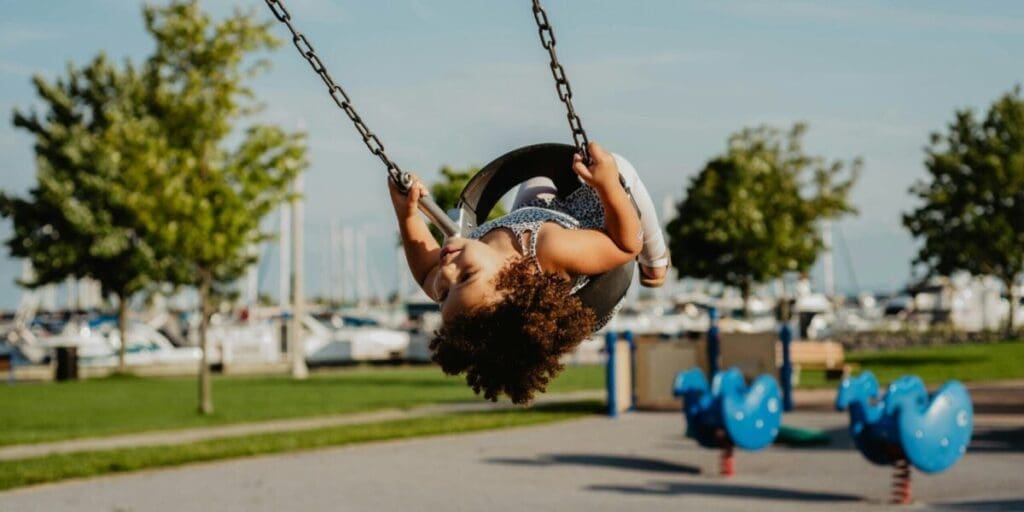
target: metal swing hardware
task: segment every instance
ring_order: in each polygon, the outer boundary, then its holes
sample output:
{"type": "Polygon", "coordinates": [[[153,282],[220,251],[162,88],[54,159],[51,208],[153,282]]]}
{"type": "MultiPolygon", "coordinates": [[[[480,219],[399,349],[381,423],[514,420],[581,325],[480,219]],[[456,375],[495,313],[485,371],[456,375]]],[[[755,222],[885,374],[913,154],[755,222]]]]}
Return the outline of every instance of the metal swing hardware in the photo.
{"type": "MultiPolygon", "coordinates": [[[[369,128],[352,105],[351,99],[341,86],[335,82],[308,39],[293,26],[290,14],[280,0],[264,0],[280,23],[285,24],[291,33],[294,46],[325,84],[331,97],[337,105],[350,119],[370,152],[378,157],[385,166],[390,178],[404,193],[408,192],[413,179],[411,174],[402,170],[386,153],[383,143],[369,128]]],[[[419,201],[421,211],[448,236],[459,236],[459,228],[430,197],[422,197],[419,201]]]]}
{"type": "MultiPolygon", "coordinates": [[[[588,166],[591,161],[588,146],[589,141],[581,121],[572,104],[572,90],[563,66],[559,63],[555,49],[556,41],[552,27],[539,0],[532,0],[532,8],[542,46],[549,53],[550,65],[559,98],[565,105],[574,145],[554,144],[538,144],[517,149],[499,157],[487,165],[468,183],[461,196],[459,205],[449,216],[430,197],[422,197],[419,202],[421,211],[448,236],[463,236],[483,222],[500,197],[527,178],[546,175],[555,182],[560,196],[565,197],[582,184],[571,168],[573,153],[579,153],[588,166]]],[[[308,39],[292,25],[290,14],[280,0],[264,0],[275,17],[289,28],[294,46],[326,85],[330,96],[352,121],[368,150],[383,162],[391,179],[406,193],[413,177],[387,156],[383,143],[368,127],[355,110],[347,93],[333,79],[308,39]]],[[[575,294],[585,306],[593,310],[599,321],[606,320],[626,293],[632,281],[634,265],[630,262],[594,277],[575,294]]]]}

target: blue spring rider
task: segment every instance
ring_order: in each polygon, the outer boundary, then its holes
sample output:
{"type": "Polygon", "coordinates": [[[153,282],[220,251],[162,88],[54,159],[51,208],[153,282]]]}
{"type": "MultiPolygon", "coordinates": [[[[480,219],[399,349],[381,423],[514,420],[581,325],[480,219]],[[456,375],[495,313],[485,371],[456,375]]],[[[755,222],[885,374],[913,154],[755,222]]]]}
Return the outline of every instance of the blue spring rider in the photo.
{"type": "Polygon", "coordinates": [[[948,469],[963,456],[971,438],[973,425],[973,409],[970,397],[965,387],[958,381],[949,381],[930,397],[922,380],[916,376],[904,376],[892,382],[885,394],[880,393],[878,381],[871,372],[865,371],[858,376],[844,379],[839,388],[836,401],[837,410],[849,410],[851,436],[856,446],[868,460],[877,465],[895,465],[892,502],[906,504],[911,502],[910,479],[910,465],[926,473],[937,473],[948,469]]]}
{"type": "Polygon", "coordinates": [[[778,434],[782,413],[781,397],[779,387],[775,379],[768,375],[762,375],[753,381],[748,389],[740,369],[734,368],[715,374],[709,390],[707,379],[700,367],[678,373],[674,385],[674,396],[683,396],[683,412],[687,422],[686,435],[696,440],[701,446],[722,449],[721,474],[726,477],[734,475],[733,447],[754,451],[759,450],[772,443],[778,434]]]}

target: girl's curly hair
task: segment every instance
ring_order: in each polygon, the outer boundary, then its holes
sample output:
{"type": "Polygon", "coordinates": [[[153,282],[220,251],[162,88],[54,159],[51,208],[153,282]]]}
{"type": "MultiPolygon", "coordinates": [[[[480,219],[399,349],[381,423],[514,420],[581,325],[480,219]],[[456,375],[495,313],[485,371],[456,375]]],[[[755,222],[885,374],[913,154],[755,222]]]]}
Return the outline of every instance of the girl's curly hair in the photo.
{"type": "Polygon", "coordinates": [[[535,392],[543,392],[551,378],[564,369],[559,359],[592,333],[596,320],[593,311],[585,307],[577,297],[570,295],[571,283],[557,274],[540,272],[534,258],[522,258],[503,269],[496,277],[496,290],[504,295],[499,302],[468,311],[446,322],[435,334],[429,345],[433,353],[432,358],[446,374],[455,375],[465,372],[467,382],[477,394],[483,392],[485,398],[496,401],[501,393],[506,393],[515,404],[529,403],[535,392]]]}

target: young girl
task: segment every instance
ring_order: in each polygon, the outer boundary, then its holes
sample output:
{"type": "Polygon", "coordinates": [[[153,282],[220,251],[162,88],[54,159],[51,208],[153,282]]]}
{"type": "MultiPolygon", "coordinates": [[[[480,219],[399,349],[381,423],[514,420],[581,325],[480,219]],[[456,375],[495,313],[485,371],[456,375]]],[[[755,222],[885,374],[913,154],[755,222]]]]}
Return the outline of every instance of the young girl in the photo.
{"type": "Polygon", "coordinates": [[[545,178],[534,178],[521,185],[510,214],[478,226],[468,237],[451,237],[440,248],[417,210],[419,198],[428,192],[418,179],[405,195],[388,182],[410,270],[427,295],[440,303],[443,323],[430,344],[434,359],[448,375],[465,373],[469,386],[493,401],[503,392],[515,403],[528,403],[536,391],[544,391],[549,380],[563,368],[558,359],[599,328],[609,319],[599,319],[572,294],[586,284],[589,276],[603,273],[639,258],[642,284],[655,288],[664,282],[669,257],[651,199],[631,164],[592,142],[588,147],[593,162],[587,167],[577,154],[572,168],[585,184],[563,200],[556,197],[553,183],[545,178]],[[631,191],[636,209],[620,182],[620,174],[631,191]]]}

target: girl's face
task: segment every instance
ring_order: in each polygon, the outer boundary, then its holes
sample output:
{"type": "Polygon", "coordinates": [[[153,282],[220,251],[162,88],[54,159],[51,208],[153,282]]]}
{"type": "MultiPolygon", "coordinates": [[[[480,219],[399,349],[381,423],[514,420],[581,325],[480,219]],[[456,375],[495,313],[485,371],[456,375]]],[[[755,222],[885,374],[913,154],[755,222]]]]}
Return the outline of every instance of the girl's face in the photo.
{"type": "Polygon", "coordinates": [[[501,295],[494,287],[495,279],[499,272],[512,260],[512,256],[501,252],[478,240],[456,237],[447,240],[441,251],[439,267],[433,287],[444,321],[449,320],[468,308],[500,301],[501,295]]]}

